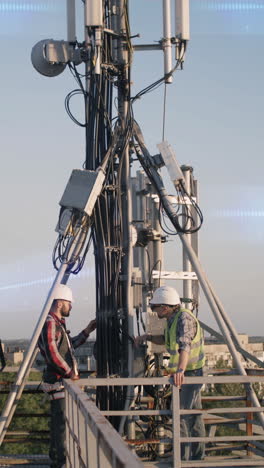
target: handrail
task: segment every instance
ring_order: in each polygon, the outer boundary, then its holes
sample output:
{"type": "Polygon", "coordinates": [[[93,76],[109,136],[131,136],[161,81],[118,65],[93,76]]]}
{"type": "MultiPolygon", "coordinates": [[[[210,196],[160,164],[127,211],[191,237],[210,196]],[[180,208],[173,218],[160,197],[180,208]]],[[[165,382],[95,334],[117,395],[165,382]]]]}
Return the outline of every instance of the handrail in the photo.
{"type": "MultiPolygon", "coordinates": [[[[109,386],[150,385],[167,385],[172,383],[170,376],[165,376],[163,377],[147,377],[137,378],[139,377],[127,378],[112,377],[106,378],[85,378],[77,381],[79,386],[95,387],[104,385],[109,386]]],[[[233,375],[224,376],[219,376],[185,377],[184,382],[186,384],[212,384],[241,383],[251,383],[258,382],[264,384],[264,376],[255,376],[233,375]]]]}
{"type": "Polygon", "coordinates": [[[86,394],[80,390],[77,384],[69,380],[65,380],[66,416],[66,425],[67,457],[66,468],[90,467],[93,468],[97,467],[110,468],[143,468],[143,464],[128,448],[121,437],[108,421],[102,415],[94,403],[90,401],[86,394]]]}
{"type": "MultiPolygon", "coordinates": [[[[192,462],[181,461],[180,453],[181,443],[188,442],[224,442],[237,441],[245,443],[263,441],[264,435],[260,435],[201,437],[181,437],[179,429],[181,415],[192,414],[200,414],[207,415],[215,413],[256,413],[264,411],[264,407],[217,408],[208,410],[192,410],[180,409],[180,398],[179,389],[172,385],[172,412],[169,410],[132,410],[123,412],[121,411],[99,411],[94,404],[89,398],[80,388],[84,388],[102,386],[113,386],[166,385],[170,384],[170,376],[164,377],[142,378],[94,378],[82,379],[74,383],[65,379],[65,388],[68,408],[66,410],[68,418],[70,413],[73,414],[72,407],[75,403],[75,410],[78,411],[78,409],[82,411],[82,420],[85,420],[89,426],[89,431],[86,427],[86,437],[88,442],[90,432],[99,434],[100,430],[105,427],[106,424],[110,425],[103,415],[151,415],[172,414],[173,434],[173,468],[192,467],[210,467],[253,466],[264,466],[264,461],[253,457],[249,459],[213,461],[208,460],[204,461],[190,461],[192,462]],[[87,410],[88,414],[84,415],[87,410]]],[[[225,376],[185,377],[185,384],[222,383],[250,383],[259,382],[264,384],[264,376],[258,376],[231,375],[225,376]]],[[[76,439],[76,426],[71,434],[72,428],[68,428],[68,443],[71,437],[76,439]]],[[[138,460],[139,465],[128,465],[126,460],[126,465],[121,465],[105,464],[104,467],[129,466],[143,466],[138,460]]],[[[78,466],[76,464],[76,454],[74,464],[70,461],[72,454],[68,452],[69,462],[67,468],[78,466]]],[[[119,437],[117,443],[124,447],[124,442],[112,427],[111,428],[115,433],[115,437],[119,437]]],[[[83,466],[87,467],[92,466],[100,466],[95,463],[92,465],[87,464],[82,460],[83,466]]],[[[74,426],[74,421],[68,419],[68,425],[70,424],[74,426]]],[[[109,446],[109,441],[105,440],[105,444],[109,446]]],[[[79,435],[78,444],[82,440],[79,435]]],[[[78,453],[77,446],[74,453],[78,453]]],[[[82,451],[84,447],[78,447],[82,451]]],[[[92,453],[96,452],[94,447],[92,453]]],[[[113,448],[111,441],[111,451],[113,448]]],[[[88,452],[90,452],[90,446],[88,452]]]]}

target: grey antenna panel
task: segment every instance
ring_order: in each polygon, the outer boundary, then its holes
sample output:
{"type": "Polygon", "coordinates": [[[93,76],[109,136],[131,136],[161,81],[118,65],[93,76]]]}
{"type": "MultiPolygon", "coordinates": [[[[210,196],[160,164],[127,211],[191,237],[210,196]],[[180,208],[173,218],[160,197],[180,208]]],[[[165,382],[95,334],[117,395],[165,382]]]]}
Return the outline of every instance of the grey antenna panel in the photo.
{"type": "Polygon", "coordinates": [[[100,195],[105,177],[103,171],[95,171],[81,170],[75,169],[72,173],[64,192],[59,204],[63,207],[74,208],[84,212],[89,216],[92,214],[92,211],[97,198],[100,195]]]}

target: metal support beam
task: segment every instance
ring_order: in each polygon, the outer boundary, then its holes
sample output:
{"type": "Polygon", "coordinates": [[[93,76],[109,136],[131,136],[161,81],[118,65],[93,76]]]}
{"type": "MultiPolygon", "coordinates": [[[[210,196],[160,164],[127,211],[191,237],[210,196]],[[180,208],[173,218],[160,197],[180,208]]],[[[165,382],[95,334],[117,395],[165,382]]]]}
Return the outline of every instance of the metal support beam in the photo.
{"type": "Polygon", "coordinates": [[[21,365],[14,384],[10,392],[1,415],[0,426],[0,446],[2,443],[18,401],[22,393],[25,380],[28,373],[33,362],[33,357],[35,357],[35,353],[37,342],[52,304],[54,295],[55,289],[60,283],[65,283],[64,277],[72,258],[74,258],[79,249],[79,245],[83,243],[83,236],[88,234],[86,231],[84,235],[83,228],[80,228],[77,238],[73,238],[66,255],[70,260],[61,264],[48,295],[30,341],[30,344],[24,359],[21,365]]]}
{"type": "MultiPolygon", "coordinates": [[[[248,352],[243,348],[235,341],[235,345],[238,352],[239,351],[245,359],[250,360],[256,364],[257,364],[257,366],[264,368],[264,363],[257,358],[255,356],[248,352]]],[[[224,340],[223,336],[213,329],[206,324],[201,321],[199,321],[201,326],[204,330],[208,332],[212,335],[219,339],[224,341],[224,340]]],[[[255,370],[253,369],[252,369],[253,371],[255,370]]]]}
{"type": "MultiPolygon", "coordinates": [[[[163,39],[164,63],[164,75],[168,75],[172,69],[172,55],[171,32],[171,0],[163,0],[163,39]]],[[[165,81],[167,83],[172,83],[173,79],[172,76],[168,76],[165,81]]]]}
{"type": "MultiPolygon", "coordinates": [[[[135,136],[140,149],[136,148],[138,158],[148,176],[151,176],[151,181],[156,187],[162,206],[176,230],[182,243],[184,249],[193,268],[197,275],[199,281],[209,305],[217,323],[221,331],[236,366],[240,375],[247,375],[245,370],[241,362],[237,351],[233,341],[233,335],[229,331],[234,328],[231,323],[220,304],[218,299],[214,293],[200,262],[193,248],[190,244],[188,238],[183,232],[179,232],[178,217],[177,213],[171,202],[170,198],[167,192],[162,179],[153,163],[151,156],[146,147],[142,133],[136,121],[134,127],[135,136]]],[[[256,407],[260,407],[260,403],[252,386],[249,383],[246,387],[250,396],[251,400],[256,407]]],[[[263,413],[259,413],[259,420],[264,428],[264,417],[263,413]]]]}
{"type": "MultiPolygon", "coordinates": [[[[235,363],[240,375],[247,375],[245,370],[239,358],[239,355],[234,345],[233,338],[230,333],[222,314],[224,310],[220,311],[219,309],[211,288],[207,281],[207,278],[203,270],[198,258],[195,253],[193,249],[189,244],[184,234],[180,233],[179,232],[179,236],[188,255],[190,261],[195,271],[200,282],[201,286],[216,320],[235,363]]],[[[255,407],[260,407],[260,404],[255,392],[251,384],[245,385],[255,407]]],[[[258,416],[263,427],[264,427],[264,417],[263,413],[259,413],[258,416]]],[[[231,321],[229,320],[229,324],[231,327],[231,321]]]]}

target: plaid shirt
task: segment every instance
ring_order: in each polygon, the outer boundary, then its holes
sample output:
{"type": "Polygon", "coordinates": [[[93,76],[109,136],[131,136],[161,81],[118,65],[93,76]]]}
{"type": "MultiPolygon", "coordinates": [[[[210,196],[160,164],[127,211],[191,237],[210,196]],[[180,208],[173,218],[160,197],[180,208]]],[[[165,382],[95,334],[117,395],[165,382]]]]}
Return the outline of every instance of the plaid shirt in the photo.
{"type": "MultiPolygon", "coordinates": [[[[179,346],[179,351],[184,350],[190,353],[191,343],[195,336],[197,332],[197,325],[195,320],[188,313],[183,311],[180,314],[177,325],[176,337],[176,341],[179,346]]],[[[168,327],[170,328],[174,320],[175,316],[177,312],[175,312],[168,320],[168,327]]]]}
{"type": "Polygon", "coordinates": [[[73,348],[77,348],[85,342],[88,336],[84,330],[72,339],[66,329],[65,319],[60,319],[54,314],[50,312],[47,318],[38,341],[38,345],[41,353],[45,359],[49,370],[57,378],[69,376],[70,373],[73,368],[73,364],[71,354],[73,352],[73,348]],[[69,340],[67,340],[71,347],[70,351],[68,344],[66,350],[62,351],[60,347],[65,332],[68,336],[69,340]]]}

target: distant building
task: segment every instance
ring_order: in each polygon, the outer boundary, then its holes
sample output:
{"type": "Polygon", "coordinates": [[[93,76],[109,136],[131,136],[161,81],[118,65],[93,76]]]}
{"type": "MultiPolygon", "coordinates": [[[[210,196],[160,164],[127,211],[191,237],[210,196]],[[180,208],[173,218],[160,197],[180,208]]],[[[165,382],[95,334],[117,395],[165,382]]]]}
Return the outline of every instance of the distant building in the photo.
{"type": "MultiPolygon", "coordinates": [[[[226,367],[233,367],[233,360],[225,342],[213,337],[205,337],[205,348],[206,368],[215,368],[218,361],[222,360],[226,367]]],[[[75,356],[77,360],[79,369],[82,371],[96,371],[96,360],[94,354],[94,349],[95,341],[89,340],[80,347],[75,350],[75,356]]],[[[260,336],[256,336],[250,337],[246,334],[239,334],[239,340],[242,348],[243,348],[262,362],[264,362],[264,337],[260,336]]],[[[46,366],[43,358],[39,352],[34,365],[41,370],[46,366]]],[[[255,363],[251,361],[247,361],[246,367],[258,367],[255,363]]],[[[137,355],[135,353],[135,363],[137,359],[137,355]]]]}
{"type": "Polygon", "coordinates": [[[75,350],[75,355],[78,365],[79,370],[82,371],[96,371],[96,360],[94,354],[94,349],[95,341],[89,340],[88,340],[81,346],[75,350]]]}
{"type": "MultiPolygon", "coordinates": [[[[232,367],[233,363],[233,360],[227,346],[224,341],[213,337],[208,337],[210,338],[205,338],[205,350],[206,366],[209,368],[215,368],[217,361],[222,360],[227,367],[232,367]]],[[[261,336],[257,337],[250,337],[246,334],[239,334],[239,340],[242,348],[257,358],[264,363],[264,337],[261,336]]],[[[251,361],[247,362],[247,367],[256,367],[255,363],[251,361]]]]}
{"type": "Polygon", "coordinates": [[[5,356],[7,363],[8,361],[13,364],[16,365],[22,362],[24,357],[24,352],[22,351],[16,351],[12,352],[7,352],[6,351],[5,356]]]}

